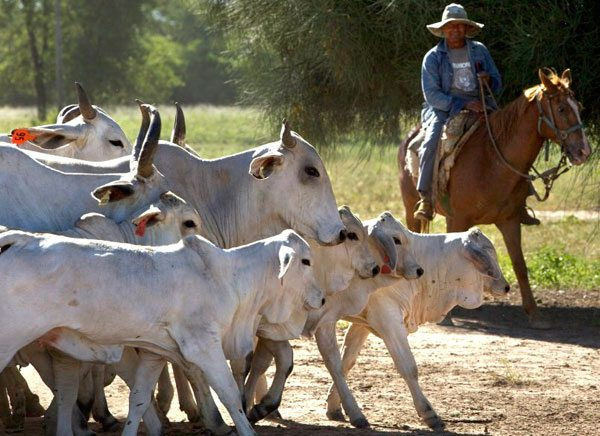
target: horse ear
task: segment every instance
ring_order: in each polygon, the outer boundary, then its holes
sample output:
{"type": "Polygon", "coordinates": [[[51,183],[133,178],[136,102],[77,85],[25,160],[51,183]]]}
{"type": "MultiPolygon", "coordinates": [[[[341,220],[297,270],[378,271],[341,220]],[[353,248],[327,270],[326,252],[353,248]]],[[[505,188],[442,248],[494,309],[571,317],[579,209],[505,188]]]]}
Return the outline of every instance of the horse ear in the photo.
{"type": "Polygon", "coordinates": [[[542,84],[545,88],[547,90],[552,90],[556,87],[550,78],[546,74],[544,70],[540,68],[538,71],[538,74],[542,84]]]}
{"type": "Polygon", "coordinates": [[[569,87],[572,81],[572,78],[570,69],[565,69],[562,74],[561,76],[561,80],[566,88],[570,88],[569,87]]]}

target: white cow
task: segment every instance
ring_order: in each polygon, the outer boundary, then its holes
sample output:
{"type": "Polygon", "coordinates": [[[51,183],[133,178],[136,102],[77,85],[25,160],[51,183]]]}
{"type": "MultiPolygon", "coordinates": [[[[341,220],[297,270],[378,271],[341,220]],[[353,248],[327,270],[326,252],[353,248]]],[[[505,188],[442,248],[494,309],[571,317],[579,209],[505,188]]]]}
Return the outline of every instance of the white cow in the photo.
{"type": "Polygon", "coordinates": [[[150,111],[152,120],[143,141],[139,141],[130,160],[131,170],[124,174],[69,174],[60,172],[41,164],[22,151],[9,146],[0,146],[0,206],[0,224],[10,228],[20,228],[32,231],[47,231],[51,232],[67,230],[84,214],[90,212],[99,212],[117,221],[122,221],[141,208],[159,199],[160,194],[169,190],[164,177],[154,170],[152,163],[157,144],[161,126],[159,113],[149,105],[141,108],[147,115],[150,111]]]}
{"type": "MultiPolygon", "coordinates": [[[[360,221],[351,222],[343,220],[349,230],[348,239],[352,232],[362,243],[363,256],[376,260],[382,273],[378,275],[357,274],[356,263],[358,253],[345,253],[338,248],[347,244],[332,248],[324,247],[313,247],[313,255],[320,265],[320,269],[327,272],[320,282],[327,294],[327,301],[324,307],[309,314],[307,319],[302,317],[297,336],[303,329],[307,335],[312,336],[315,329],[318,344],[320,348],[327,346],[322,341],[328,338],[320,333],[327,328],[335,329],[335,322],[345,314],[359,313],[366,305],[369,294],[380,287],[392,284],[399,280],[415,280],[423,274],[423,269],[415,262],[403,226],[387,211],[364,226],[360,221]]],[[[245,388],[245,398],[252,398],[255,385],[259,380],[260,375],[266,371],[273,355],[277,365],[274,381],[266,396],[249,412],[249,419],[254,422],[264,417],[278,407],[284,385],[285,379],[291,371],[291,349],[288,342],[279,342],[264,339],[280,339],[275,335],[282,333],[273,327],[263,332],[259,326],[259,340],[245,388]],[[288,362],[289,368],[282,363],[288,362]]],[[[351,396],[349,402],[345,405],[351,417],[352,424],[361,427],[369,424],[351,396]]],[[[326,365],[335,376],[334,363],[324,355],[326,365]]]]}
{"type": "MultiPolygon", "coordinates": [[[[0,370],[8,364],[19,349],[38,337],[64,351],[73,347],[69,339],[76,335],[85,342],[109,345],[118,344],[135,346],[166,357],[175,362],[200,369],[229,412],[240,435],[255,434],[244,414],[238,391],[225,359],[243,357],[251,351],[257,316],[262,316],[272,323],[285,322],[297,307],[317,309],[324,303],[324,293],[317,285],[311,266],[310,246],[297,234],[289,229],[273,237],[233,249],[221,249],[201,237],[188,235],[180,243],[164,247],[147,247],[13,231],[0,234],[0,299],[4,302],[0,309],[0,370]],[[62,342],[62,331],[69,331],[67,343],[62,342]],[[98,311],[98,307],[111,307],[110,311],[98,311]]],[[[165,362],[141,351],[142,359],[136,373],[136,385],[130,396],[129,416],[123,435],[135,435],[142,414],[150,403],[150,395],[165,362]]]]}
{"type": "MultiPolygon", "coordinates": [[[[370,332],[383,339],[397,368],[409,387],[417,412],[429,427],[438,430],[445,426],[423,393],[418,383],[418,370],[407,340],[408,334],[416,331],[419,325],[429,322],[438,322],[456,305],[470,309],[478,307],[483,303],[483,295],[487,292],[501,296],[505,295],[510,289],[498,264],[495,250],[489,239],[476,227],[468,232],[424,235],[413,233],[403,228],[410,243],[415,257],[424,268],[425,274],[419,281],[399,281],[393,285],[381,288],[370,295],[365,308],[359,312],[347,311],[336,315],[352,322],[344,340],[343,351],[343,361],[341,363],[334,330],[331,323],[327,329],[322,324],[318,326],[317,340],[321,331],[321,343],[319,347],[326,360],[330,360],[336,375],[330,370],[335,382],[330,389],[327,405],[327,415],[330,419],[343,420],[340,402],[340,394],[345,411],[349,412],[346,405],[355,402],[346,384],[344,377],[355,363],[359,352],[370,332]]],[[[336,301],[327,301],[334,306],[336,301]]]]}
{"type": "MultiPolygon", "coordinates": [[[[345,232],[338,214],[330,181],[321,158],[313,147],[291,129],[285,121],[281,130],[280,140],[236,154],[216,159],[203,159],[189,153],[178,145],[160,141],[153,164],[165,176],[172,191],[183,198],[198,210],[201,216],[207,238],[221,247],[232,247],[271,235],[289,227],[297,231],[304,237],[315,240],[322,245],[337,244],[343,240],[345,232]]],[[[124,172],[127,162],[123,158],[101,163],[70,160],[68,166],[63,159],[59,161],[50,156],[40,162],[67,172],[101,173],[108,172],[124,172]]]]}
{"type": "MultiPolygon", "coordinates": [[[[93,213],[84,215],[72,229],[60,233],[64,236],[92,239],[98,239],[142,245],[165,245],[174,243],[186,236],[201,233],[201,222],[197,211],[170,191],[161,195],[159,201],[145,210],[135,214],[132,219],[117,223],[99,214],[93,213]]],[[[113,428],[117,422],[108,410],[104,396],[104,375],[103,366],[91,368],[89,364],[82,367],[83,374],[92,374],[94,385],[88,386],[86,392],[79,393],[89,400],[79,400],[82,405],[93,402],[94,416],[102,425],[105,430],[113,428]]],[[[61,395],[60,389],[55,387],[52,356],[37,343],[33,343],[19,352],[20,362],[33,364],[51,390],[57,395],[61,395]]],[[[25,400],[19,393],[15,393],[15,388],[22,379],[18,374],[8,368],[4,371],[9,371],[0,384],[8,388],[11,393],[12,417],[9,408],[0,408],[0,416],[7,416],[9,421],[5,425],[10,425],[14,428],[22,427],[27,408],[23,409],[18,400],[25,400]]],[[[119,374],[133,382],[132,369],[123,367],[130,362],[122,362],[119,374]]],[[[81,418],[76,412],[73,423],[78,424],[76,434],[91,434],[80,425],[81,418]]],[[[60,356],[61,365],[68,365],[70,360],[60,356]]],[[[153,416],[154,422],[158,422],[158,418],[153,416]]],[[[0,232],[6,231],[6,228],[0,228],[0,232]]],[[[88,376],[85,380],[93,381],[88,376]]],[[[1,393],[0,399],[6,398],[1,393]]],[[[30,401],[28,407],[35,403],[30,401]]],[[[29,391],[26,395],[33,396],[29,391]]],[[[47,422],[47,426],[53,425],[47,422]]],[[[26,383],[23,388],[27,388],[26,383]]]]}
{"type": "MultiPolygon", "coordinates": [[[[71,105],[63,108],[57,119],[57,124],[23,128],[36,138],[18,145],[19,148],[43,153],[92,161],[101,161],[130,155],[132,151],[132,146],[120,126],[103,110],[96,106],[92,106],[87,95],[79,83],[75,83],[78,95],[78,105],[71,105]]],[[[11,142],[11,135],[0,135],[0,142],[11,142]]],[[[19,129],[15,129],[11,134],[16,134],[19,129]]]]}

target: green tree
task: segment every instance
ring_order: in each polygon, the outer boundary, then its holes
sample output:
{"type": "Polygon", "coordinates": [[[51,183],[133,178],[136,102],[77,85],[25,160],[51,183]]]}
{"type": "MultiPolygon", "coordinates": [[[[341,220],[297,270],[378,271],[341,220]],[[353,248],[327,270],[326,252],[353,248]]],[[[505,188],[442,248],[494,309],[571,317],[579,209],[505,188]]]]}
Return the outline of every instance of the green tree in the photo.
{"type": "MultiPolygon", "coordinates": [[[[403,114],[417,114],[422,100],[420,84],[420,67],[423,56],[438,40],[426,30],[425,25],[439,20],[447,1],[391,0],[298,0],[291,2],[262,0],[212,1],[196,0],[197,9],[208,12],[215,26],[226,31],[229,38],[229,65],[236,73],[240,93],[249,103],[258,105],[275,121],[286,115],[301,132],[310,132],[311,137],[327,137],[357,129],[376,139],[399,139],[398,120],[403,114]]],[[[592,0],[574,0],[570,1],[536,0],[525,2],[514,0],[484,1],[462,1],[471,18],[486,25],[478,39],[488,46],[498,64],[507,85],[501,97],[501,103],[514,98],[526,87],[537,83],[537,69],[544,66],[572,69],[577,95],[590,110],[584,115],[590,125],[596,126],[600,111],[595,104],[600,92],[594,83],[600,55],[598,47],[600,6],[592,0]]]]}

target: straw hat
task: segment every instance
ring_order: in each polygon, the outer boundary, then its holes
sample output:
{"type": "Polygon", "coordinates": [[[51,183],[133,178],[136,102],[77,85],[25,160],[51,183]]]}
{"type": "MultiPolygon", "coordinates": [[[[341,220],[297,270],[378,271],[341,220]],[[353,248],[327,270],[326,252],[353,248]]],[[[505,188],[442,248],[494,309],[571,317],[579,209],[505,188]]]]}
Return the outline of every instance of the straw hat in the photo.
{"type": "Polygon", "coordinates": [[[467,13],[463,6],[459,4],[453,3],[446,6],[443,13],[441,21],[427,25],[428,30],[436,36],[439,37],[444,37],[444,36],[441,30],[443,26],[449,23],[454,22],[462,23],[468,26],[466,30],[466,37],[471,38],[478,34],[485,25],[468,19],[467,13]]]}

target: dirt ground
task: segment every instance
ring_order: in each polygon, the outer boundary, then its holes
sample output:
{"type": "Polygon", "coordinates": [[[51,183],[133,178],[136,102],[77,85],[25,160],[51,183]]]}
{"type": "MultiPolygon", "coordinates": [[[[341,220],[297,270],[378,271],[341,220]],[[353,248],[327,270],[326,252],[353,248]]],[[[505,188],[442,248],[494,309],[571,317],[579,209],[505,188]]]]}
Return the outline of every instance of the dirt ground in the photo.
{"type": "MultiPolygon", "coordinates": [[[[463,435],[600,435],[600,292],[545,291],[537,293],[540,305],[556,325],[549,331],[537,331],[526,328],[526,319],[520,307],[520,297],[514,293],[505,301],[490,301],[477,310],[454,310],[456,327],[424,326],[409,339],[419,367],[421,386],[436,410],[447,423],[446,434],[463,435]]],[[[301,340],[295,342],[295,368],[288,382],[280,411],[284,420],[260,422],[255,428],[260,435],[411,435],[434,434],[418,418],[406,385],[396,371],[382,341],[371,335],[349,378],[349,384],[371,424],[371,429],[361,430],[352,428],[349,424],[328,421],[325,415],[325,399],[330,380],[313,341],[301,340]]],[[[122,420],[126,415],[128,389],[121,383],[114,382],[108,389],[107,396],[112,413],[122,420]]],[[[171,423],[166,429],[167,435],[200,434],[186,422],[175,400],[168,416],[171,423]]],[[[50,393],[30,367],[22,370],[45,406],[49,403],[50,393]]],[[[43,434],[40,418],[28,418],[25,436],[43,434]]],[[[340,328],[339,341],[344,333],[340,328]]],[[[97,424],[91,426],[99,432],[97,424]]]]}

